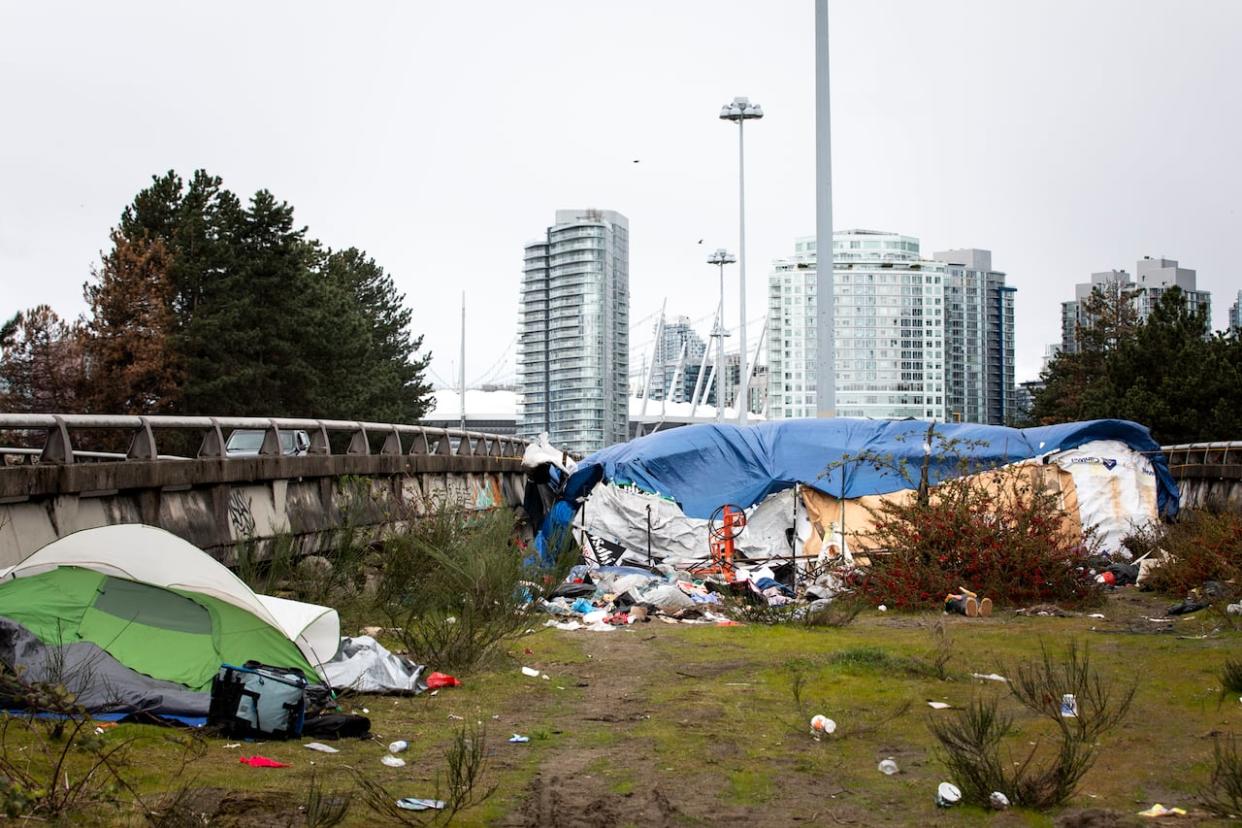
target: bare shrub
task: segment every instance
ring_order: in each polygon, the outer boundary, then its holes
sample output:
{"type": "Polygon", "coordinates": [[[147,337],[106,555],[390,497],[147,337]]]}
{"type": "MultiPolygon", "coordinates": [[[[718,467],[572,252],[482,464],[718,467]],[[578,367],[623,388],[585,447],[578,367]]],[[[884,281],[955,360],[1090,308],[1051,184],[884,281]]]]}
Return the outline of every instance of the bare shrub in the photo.
{"type": "Polygon", "coordinates": [[[1153,548],[1168,554],[1159,565],[1149,570],[1143,585],[1160,592],[1183,596],[1209,581],[1242,583],[1242,515],[1235,512],[1210,509],[1186,510],[1178,518],[1177,522],[1160,527],[1145,534],[1133,536],[1130,542],[1145,548],[1153,548]]]}
{"type": "Polygon", "coordinates": [[[304,822],[307,828],[331,828],[343,822],[349,811],[352,802],[353,792],[336,790],[330,791],[325,790],[317,774],[312,770],[302,811],[304,822]]]}
{"type": "Polygon", "coordinates": [[[448,824],[462,810],[483,803],[495,793],[495,786],[483,788],[482,781],[487,769],[486,732],[478,728],[463,728],[456,733],[453,742],[444,753],[444,766],[437,776],[434,798],[443,800],[443,809],[416,811],[402,809],[396,804],[399,799],[382,784],[371,779],[356,769],[352,771],[362,799],[377,815],[398,824],[417,826],[448,824]]]}
{"type": "Polygon", "coordinates": [[[1242,756],[1239,752],[1236,736],[1230,735],[1226,737],[1217,736],[1214,745],[1214,768],[1209,786],[1202,790],[1201,799],[1206,808],[1215,815],[1228,819],[1237,819],[1242,817],[1242,756]]]}
{"type": "Polygon", "coordinates": [[[926,653],[914,661],[922,674],[943,681],[947,680],[951,676],[947,666],[954,656],[954,642],[942,617],[929,629],[930,645],[926,653]]]}
{"type": "Polygon", "coordinates": [[[939,744],[942,758],[968,801],[986,807],[991,791],[1002,791],[1016,804],[1041,810],[1063,804],[1072,796],[1098,756],[1100,737],[1119,724],[1129,713],[1138,681],[1119,688],[1091,668],[1089,652],[1072,641],[1062,660],[1056,660],[1044,646],[1040,658],[1017,664],[1010,672],[1013,677],[1009,684],[1011,698],[1052,725],[1056,740],[1052,755],[1041,757],[1041,740],[1016,761],[1010,754],[1002,755],[1002,742],[1012,728],[1012,717],[1000,709],[996,696],[978,697],[952,717],[929,717],[929,728],[939,744]],[[1067,693],[1075,695],[1077,714],[1062,715],[1062,700],[1067,693]]]}
{"type": "Polygon", "coordinates": [[[375,596],[381,611],[387,616],[411,657],[442,669],[468,670],[484,664],[500,652],[502,643],[522,633],[531,623],[529,608],[559,584],[578,555],[570,543],[557,544],[556,563],[548,569],[528,560],[529,554],[516,543],[514,516],[511,511],[473,512],[446,504],[411,525],[407,532],[387,538],[384,547],[384,570],[375,596]]]}

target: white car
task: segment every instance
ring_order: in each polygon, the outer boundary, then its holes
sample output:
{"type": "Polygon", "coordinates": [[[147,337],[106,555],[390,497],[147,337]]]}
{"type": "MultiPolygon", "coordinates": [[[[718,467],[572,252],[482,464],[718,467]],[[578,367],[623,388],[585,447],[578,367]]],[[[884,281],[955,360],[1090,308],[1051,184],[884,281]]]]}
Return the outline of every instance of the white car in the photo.
{"type": "MultiPolygon", "coordinates": [[[[259,456],[266,431],[262,429],[235,429],[230,435],[226,444],[226,455],[231,456],[259,456]]],[[[310,442],[308,433],[303,430],[280,430],[281,454],[287,456],[302,456],[308,453],[310,442]]]]}

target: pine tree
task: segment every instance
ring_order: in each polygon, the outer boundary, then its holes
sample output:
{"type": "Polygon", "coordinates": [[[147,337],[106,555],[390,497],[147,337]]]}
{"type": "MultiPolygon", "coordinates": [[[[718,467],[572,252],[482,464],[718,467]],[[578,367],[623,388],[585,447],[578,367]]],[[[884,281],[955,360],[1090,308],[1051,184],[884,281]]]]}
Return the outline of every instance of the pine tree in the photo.
{"type": "Polygon", "coordinates": [[[84,345],[89,377],[83,396],[84,408],[101,413],[158,414],[177,411],[184,374],[180,357],[172,346],[174,316],[172,308],[171,257],[162,239],[147,237],[134,241],[116,229],[112,234],[113,249],[103,257],[103,265],[83,288],[90,312],[84,323],[84,345]]]}

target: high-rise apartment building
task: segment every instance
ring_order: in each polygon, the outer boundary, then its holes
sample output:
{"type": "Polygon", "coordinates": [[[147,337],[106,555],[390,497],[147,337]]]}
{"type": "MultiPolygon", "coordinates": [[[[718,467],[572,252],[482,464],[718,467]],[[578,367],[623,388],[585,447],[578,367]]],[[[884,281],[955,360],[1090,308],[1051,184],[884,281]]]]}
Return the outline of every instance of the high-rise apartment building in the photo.
{"type": "Polygon", "coordinates": [[[518,379],[520,390],[518,435],[534,437],[546,431],[553,445],[584,454],[627,439],[629,334],[628,223],[623,214],[600,210],[559,210],[543,238],[526,245],[519,311],[518,379]]]}
{"type": "Polygon", "coordinates": [[[1075,299],[1062,303],[1062,327],[1061,350],[1068,353],[1078,352],[1077,332],[1080,327],[1089,326],[1092,321],[1086,307],[1087,301],[1095,290],[1108,294],[1128,293],[1137,318],[1141,320],[1146,318],[1164,293],[1174,286],[1180,288],[1188,307],[1205,313],[1210,330],[1211,306],[1210,292],[1196,290],[1196,270],[1180,267],[1177,261],[1160,258],[1145,257],[1136,264],[1136,279],[1124,270],[1112,270],[1093,273],[1090,281],[1075,285],[1075,299]]]}
{"type": "Polygon", "coordinates": [[[1229,319],[1228,324],[1231,331],[1242,333],[1242,290],[1239,290],[1235,301],[1231,306],[1229,310],[1229,319]]]}
{"type": "Polygon", "coordinates": [[[693,395],[698,372],[706,350],[706,343],[693,328],[689,317],[682,316],[663,325],[659,340],[655,343],[654,366],[652,377],[651,399],[666,399],[678,402],[688,402],[693,395]]]}
{"type": "MultiPolygon", "coordinates": [[[[880,231],[850,230],[834,232],[834,336],[836,351],[836,414],[842,416],[1004,422],[1013,406],[1013,298],[1002,273],[992,270],[988,250],[949,251],[932,259],[922,259],[918,238],[880,231]]],[[[815,239],[810,236],[796,240],[794,256],[776,261],[769,279],[768,334],[768,416],[775,418],[816,416],[815,239]]]]}
{"type": "Polygon", "coordinates": [[[945,361],[948,420],[1008,425],[1017,415],[1014,375],[1014,288],[1007,286],[1005,274],[992,269],[990,251],[973,248],[936,252],[932,259],[946,263],[945,302],[946,350],[945,361]]]}

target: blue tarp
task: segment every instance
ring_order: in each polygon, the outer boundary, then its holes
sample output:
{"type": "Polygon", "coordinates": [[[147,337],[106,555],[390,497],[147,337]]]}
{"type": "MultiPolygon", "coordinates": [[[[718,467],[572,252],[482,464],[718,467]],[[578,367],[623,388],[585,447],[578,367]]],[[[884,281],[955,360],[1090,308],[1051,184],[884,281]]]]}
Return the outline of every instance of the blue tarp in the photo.
{"type": "MultiPolygon", "coordinates": [[[[687,516],[707,519],[718,506],[729,503],[748,508],[772,493],[800,483],[837,497],[852,498],[890,492],[917,486],[930,424],[924,421],[837,418],[774,421],[747,427],[719,424],[694,425],[664,431],[609,447],[587,457],[565,484],[559,503],[574,504],[602,480],[620,485],[632,485],[677,501],[687,516]],[[884,459],[885,463],[845,462],[860,455],[884,459]],[[904,462],[905,475],[893,469],[904,462]]],[[[1117,440],[1146,455],[1156,471],[1159,514],[1173,516],[1178,510],[1178,492],[1164,456],[1144,425],[1122,420],[1099,420],[1023,429],[972,424],[934,424],[928,478],[932,485],[961,473],[964,462],[971,473],[1072,448],[1097,440],[1117,440]]]]}

